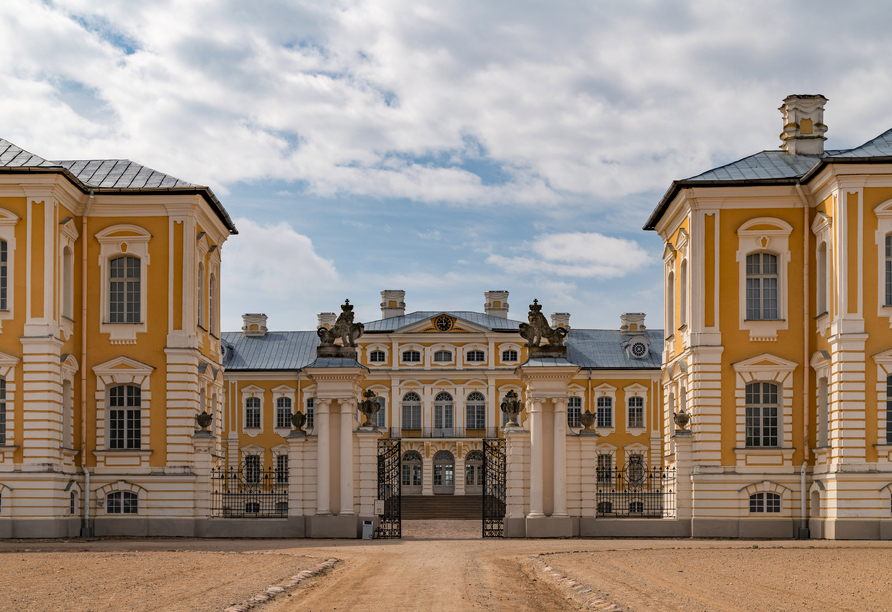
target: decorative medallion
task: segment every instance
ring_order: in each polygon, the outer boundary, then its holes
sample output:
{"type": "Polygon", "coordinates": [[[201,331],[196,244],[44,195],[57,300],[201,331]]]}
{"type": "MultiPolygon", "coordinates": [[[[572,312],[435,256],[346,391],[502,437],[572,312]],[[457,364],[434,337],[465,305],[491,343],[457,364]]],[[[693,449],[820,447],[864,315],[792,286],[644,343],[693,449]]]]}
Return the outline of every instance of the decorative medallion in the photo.
{"type": "Polygon", "coordinates": [[[446,315],[440,315],[433,321],[433,325],[438,331],[445,332],[451,331],[454,327],[454,320],[450,317],[446,315]]]}

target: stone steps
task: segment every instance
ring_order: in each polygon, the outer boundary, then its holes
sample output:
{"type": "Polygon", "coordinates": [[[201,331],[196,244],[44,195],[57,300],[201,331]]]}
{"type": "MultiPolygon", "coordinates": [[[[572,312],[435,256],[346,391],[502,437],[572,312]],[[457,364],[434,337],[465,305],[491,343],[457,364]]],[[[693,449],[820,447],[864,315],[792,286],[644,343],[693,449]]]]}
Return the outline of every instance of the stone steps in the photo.
{"type": "Polygon", "coordinates": [[[430,496],[414,495],[401,497],[401,514],[402,520],[423,520],[440,519],[463,520],[482,520],[482,495],[438,495],[430,496]]]}

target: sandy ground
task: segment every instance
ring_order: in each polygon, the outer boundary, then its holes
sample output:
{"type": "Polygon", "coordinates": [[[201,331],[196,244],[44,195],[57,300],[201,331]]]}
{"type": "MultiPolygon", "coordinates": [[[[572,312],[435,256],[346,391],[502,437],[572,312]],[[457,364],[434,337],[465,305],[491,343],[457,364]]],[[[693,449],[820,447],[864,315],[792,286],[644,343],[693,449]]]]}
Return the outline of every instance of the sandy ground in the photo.
{"type": "Polygon", "coordinates": [[[658,540],[481,540],[478,521],[405,521],[403,540],[144,540],[0,541],[0,610],[63,610],[72,612],[92,610],[223,610],[306,568],[332,556],[342,560],[332,572],[310,580],[256,610],[262,612],[350,610],[400,612],[460,610],[513,611],[565,611],[579,608],[529,562],[530,556],[545,553],[547,563],[628,611],[679,610],[892,610],[892,542],[783,542],[658,540]]]}

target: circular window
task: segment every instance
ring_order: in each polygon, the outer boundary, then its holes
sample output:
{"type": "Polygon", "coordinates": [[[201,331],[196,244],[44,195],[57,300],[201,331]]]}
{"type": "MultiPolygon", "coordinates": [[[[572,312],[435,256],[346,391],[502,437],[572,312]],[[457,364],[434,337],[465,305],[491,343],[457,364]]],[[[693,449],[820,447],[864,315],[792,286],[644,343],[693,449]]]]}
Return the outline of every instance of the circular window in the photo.
{"type": "Polygon", "coordinates": [[[630,346],[632,356],[639,359],[644,358],[648,353],[648,348],[646,343],[640,341],[632,343],[631,348],[630,346]]]}

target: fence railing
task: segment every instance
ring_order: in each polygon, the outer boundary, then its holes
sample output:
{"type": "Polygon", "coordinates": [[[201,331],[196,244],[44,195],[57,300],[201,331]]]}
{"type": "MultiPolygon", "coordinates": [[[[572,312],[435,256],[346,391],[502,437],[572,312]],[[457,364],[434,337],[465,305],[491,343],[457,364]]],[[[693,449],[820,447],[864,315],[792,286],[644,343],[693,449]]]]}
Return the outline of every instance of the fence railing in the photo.
{"type": "Polygon", "coordinates": [[[212,517],[237,518],[285,518],[288,513],[288,468],[263,468],[242,464],[241,466],[215,469],[212,473],[212,517]]]}
{"type": "Polygon", "coordinates": [[[676,481],[674,469],[654,468],[649,469],[639,465],[631,465],[623,469],[611,468],[601,468],[596,470],[596,512],[598,517],[613,518],[666,518],[675,516],[675,507],[676,481]]]}
{"type": "Polygon", "coordinates": [[[394,427],[390,429],[390,438],[494,438],[498,437],[499,429],[494,427],[482,428],[452,427],[454,428],[430,428],[408,429],[394,427]]]}

